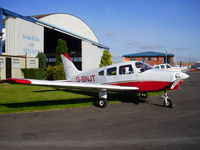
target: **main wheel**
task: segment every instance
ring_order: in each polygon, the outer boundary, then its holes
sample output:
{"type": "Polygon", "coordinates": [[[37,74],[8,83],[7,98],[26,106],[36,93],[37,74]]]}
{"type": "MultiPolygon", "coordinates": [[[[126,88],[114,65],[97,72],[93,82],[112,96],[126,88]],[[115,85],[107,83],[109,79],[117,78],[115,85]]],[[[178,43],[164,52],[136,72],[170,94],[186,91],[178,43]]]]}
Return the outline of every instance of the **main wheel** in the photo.
{"type": "Polygon", "coordinates": [[[141,91],[140,96],[142,99],[146,99],[148,96],[146,92],[142,92],[141,91]]]}
{"type": "Polygon", "coordinates": [[[174,107],[171,100],[168,98],[167,97],[167,102],[165,99],[163,102],[164,107],[174,108],[172,107],[174,107]]]}
{"type": "Polygon", "coordinates": [[[98,102],[99,107],[104,108],[107,106],[107,100],[105,99],[100,99],[98,102]]]}

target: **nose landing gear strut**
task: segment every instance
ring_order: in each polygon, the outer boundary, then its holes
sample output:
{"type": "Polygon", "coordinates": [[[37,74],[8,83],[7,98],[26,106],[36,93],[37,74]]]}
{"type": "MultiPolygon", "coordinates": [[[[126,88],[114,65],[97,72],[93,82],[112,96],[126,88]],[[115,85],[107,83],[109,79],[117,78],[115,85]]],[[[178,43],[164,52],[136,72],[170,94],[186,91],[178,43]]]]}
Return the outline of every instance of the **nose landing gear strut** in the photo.
{"type": "Polygon", "coordinates": [[[163,99],[164,97],[164,99],[163,103],[164,107],[174,108],[174,106],[171,100],[168,96],[167,92],[165,90],[164,93],[162,96],[163,99]]]}

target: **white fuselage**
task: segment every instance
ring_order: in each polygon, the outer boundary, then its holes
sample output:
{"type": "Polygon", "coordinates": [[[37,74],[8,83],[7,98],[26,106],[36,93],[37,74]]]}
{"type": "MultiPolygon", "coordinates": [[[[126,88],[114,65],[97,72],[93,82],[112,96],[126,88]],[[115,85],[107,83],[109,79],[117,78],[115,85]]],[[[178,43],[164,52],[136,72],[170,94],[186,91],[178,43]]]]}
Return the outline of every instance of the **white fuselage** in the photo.
{"type": "Polygon", "coordinates": [[[163,90],[167,88],[176,80],[176,76],[175,76],[177,72],[173,72],[164,70],[160,70],[154,69],[146,64],[142,62],[132,61],[128,62],[124,62],[100,68],[86,72],[81,72],[80,74],[70,77],[70,81],[74,82],[87,83],[92,83],[109,84],[123,86],[135,86],[140,88],[139,92],[140,91],[158,91],[163,90]]]}

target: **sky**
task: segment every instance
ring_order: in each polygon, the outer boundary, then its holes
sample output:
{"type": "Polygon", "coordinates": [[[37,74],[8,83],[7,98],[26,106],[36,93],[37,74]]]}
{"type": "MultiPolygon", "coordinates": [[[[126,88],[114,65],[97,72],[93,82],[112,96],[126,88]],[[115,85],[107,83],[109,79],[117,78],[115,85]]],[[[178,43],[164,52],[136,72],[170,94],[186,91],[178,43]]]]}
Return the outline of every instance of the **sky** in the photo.
{"type": "Polygon", "coordinates": [[[193,61],[200,60],[200,0],[56,0],[0,0],[0,7],[7,9],[25,16],[54,13],[68,13],[77,16],[86,22],[92,29],[98,38],[100,43],[110,48],[111,54],[115,57],[133,53],[149,51],[166,52],[173,54],[175,48],[176,61],[193,61]]]}

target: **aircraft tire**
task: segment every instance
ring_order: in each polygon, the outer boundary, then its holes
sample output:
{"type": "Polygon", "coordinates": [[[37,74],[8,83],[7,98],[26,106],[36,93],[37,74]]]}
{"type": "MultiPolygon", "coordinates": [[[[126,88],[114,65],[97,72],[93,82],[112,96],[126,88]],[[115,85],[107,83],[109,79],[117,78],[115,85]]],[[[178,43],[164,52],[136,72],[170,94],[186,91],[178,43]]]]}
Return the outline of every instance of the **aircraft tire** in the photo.
{"type": "Polygon", "coordinates": [[[173,108],[174,106],[171,100],[168,98],[166,103],[165,99],[163,102],[164,107],[166,107],[173,108]]]}
{"type": "Polygon", "coordinates": [[[98,102],[98,106],[102,108],[105,108],[107,105],[107,100],[105,99],[100,99],[98,102]]]}
{"type": "Polygon", "coordinates": [[[140,95],[140,96],[142,99],[146,99],[148,96],[149,95],[145,92],[141,92],[140,95]]]}

